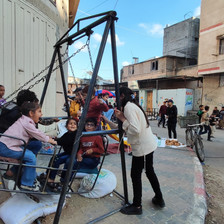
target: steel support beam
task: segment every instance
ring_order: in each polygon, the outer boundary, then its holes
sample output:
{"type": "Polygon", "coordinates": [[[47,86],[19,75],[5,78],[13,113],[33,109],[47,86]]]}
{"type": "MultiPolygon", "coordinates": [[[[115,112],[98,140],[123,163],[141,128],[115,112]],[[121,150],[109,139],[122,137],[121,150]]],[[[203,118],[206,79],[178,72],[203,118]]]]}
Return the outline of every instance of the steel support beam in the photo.
{"type": "MultiPolygon", "coordinates": [[[[59,222],[65,198],[70,178],[72,174],[73,165],[76,158],[76,155],[79,148],[79,142],[81,135],[82,137],[82,132],[84,128],[84,124],[87,113],[88,112],[89,104],[92,98],[92,92],[93,92],[97,77],[101,62],[103,54],[107,40],[110,28],[112,21],[112,17],[109,17],[107,21],[102,39],[98,54],[93,72],[91,81],[89,87],[89,88],[82,115],[80,120],[80,124],[78,128],[76,136],[75,141],[69,163],[68,169],[66,173],[65,180],[60,197],[55,216],[53,224],[58,224],[59,222]]],[[[73,37],[75,36],[77,35],[73,35],[73,37]]],[[[60,43],[64,43],[63,41],[60,43]]]]}

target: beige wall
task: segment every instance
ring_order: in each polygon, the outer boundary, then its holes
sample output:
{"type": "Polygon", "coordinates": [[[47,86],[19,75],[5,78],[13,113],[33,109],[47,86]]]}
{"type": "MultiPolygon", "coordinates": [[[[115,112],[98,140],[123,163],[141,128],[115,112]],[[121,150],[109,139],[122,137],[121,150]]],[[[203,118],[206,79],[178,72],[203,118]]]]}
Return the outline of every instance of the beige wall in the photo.
{"type": "Polygon", "coordinates": [[[224,70],[224,55],[219,55],[219,40],[224,34],[224,0],[202,0],[201,5],[200,35],[199,42],[199,49],[198,72],[199,76],[203,76],[203,86],[202,103],[211,107],[211,111],[215,105],[220,108],[223,103],[224,105],[224,87],[220,86],[220,74],[223,74],[224,70]]]}
{"type": "Polygon", "coordinates": [[[213,0],[202,0],[201,5],[200,35],[199,44],[199,62],[198,60],[199,68],[199,75],[224,72],[224,65],[223,61],[224,59],[224,55],[219,55],[219,37],[224,35],[224,0],[215,0],[215,4],[213,0]]]}
{"type": "MultiPolygon", "coordinates": [[[[1,84],[5,85],[6,89],[5,97],[6,97],[44,69],[51,61],[55,43],[68,28],[68,0],[58,1],[57,2],[56,6],[48,0],[1,0],[0,3],[0,59],[0,80],[1,84]]],[[[59,69],[58,71],[53,73],[51,78],[43,107],[43,112],[44,116],[66,115],[61,109],[64,103],[63,95],[59,93],[62,89],[60,74],[59,69]]],[[[31,90],[35,92],[40,99],[43,90],[44,82],[41,81],[39,84],[34,86],[31,90]]],[[[47,73],[45,73],[23,88],[27,88],[41,77],[47,73]]],[[[67,64],[65,64],[65,79],[67,82],[67,64]]],[[[47,131],[51,130],[53,125],[46,128],[47,131]]],[[[64,53],[66,45],[60,51],[64,53]]]]}
{"type": "Polygon", "coordinates": [[[166,75],[165,72],[166,60],[165,58],[161,58],[159,59],[158,59],[147,61],[140,63],[127,66],[126,65],[123,69],[123,75],[122,80],[123,82],[127,81],[138,80],[142,80],[146,79],[162,77],[166,75]],[[152,62],[158,60],[158,70],[151,70],[152,62]],[[132,74],[132,68],[134,65],[134,74],[132,74]]]}
{"type": "Polygon", "coordinates": [[[122,82],[138,80],[152,79],[168,77],[181,76],[188,76],[197,77],[197,66],[190,66],[184,67],[185,62],[186,64],[186,59],[182,58],[168,57],[163,57],[156,59],[147,61],[140,63],[127,66],[126,65],[123,69],[122,82]],[[152,70],[151,68],[152,64],[155,60],[158,60],[158,70],[152,70]],[[134,65],[134,74],[132,74],[132,68],[134,65]]]}
{"type": "MultiPolygon", "coordinates": [[[[69,0],[57,0],[55,4],[48,0],[25,0],[28,2],[54,22],[56,28],[55,31],[55,39],[56,41],[68,30],[69,22],[69,0]]],[[[52,75],[52,80],[55,80],[55,77],[56,76],[56,93],[55,91],[57,105],[56,103],[56,110],[54,113],[57,115],[65,115],[65,113],[61,109],[64,103],[64,98],[63,94],[61,94],[63,90],[62,88],[62,84],[60,72],[58,69],[56,73],[57,74],[53,76],[52,75]]],[[[68,72],[68,68],[67,63],[62,67],[64,68],[65,80],[67,83],[68,72]]],[[[65,45],[64,44],[61,50],[61,53],[64,53],[67,46],[65,45]]],[[[52,91],[51,86],[51,82],[50,82],[48,91],[52,91]]],[[[56,42],[55,43],[51,46],[53,50],[53,47],[56,42]]],[[[50,59],[52,56],[51,54],[50,59]]],[[[46,98],[48,95],[47,93],[46,98]]]]}
{"type": "Polygon", "coordinates": [[[219,110],[221,109],[221,105],[224,105],[224,97],[223,99],[224,93],[224,87],[220,87],[219,84],[219,75],[213,75],[209,76],[205,76],[203,80],[203,93],[202,104],[210,106],[211,110],[216,106],[217,106],[219,110]]]}

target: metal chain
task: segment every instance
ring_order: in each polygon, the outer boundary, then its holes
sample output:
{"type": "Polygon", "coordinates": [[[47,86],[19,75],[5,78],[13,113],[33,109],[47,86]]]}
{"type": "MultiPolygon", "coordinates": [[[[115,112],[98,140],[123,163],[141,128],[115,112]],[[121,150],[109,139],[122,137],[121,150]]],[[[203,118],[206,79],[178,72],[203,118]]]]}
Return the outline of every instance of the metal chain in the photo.
{"type": "Polygon", "coordinates": [[[77,89],[78,86],[78,82],[76,80],[73,68],[70,60],[69,59],[69,63],[72,74],[74,78],[74,81],[77,89]]]}
{"type": "MultiPolygon", "coordinates": [[[[38,77],[47,70],[50,66],[49,64],[47,67],[38,73],[32,78],[29,80],[24,84],[12,93],[5,98],[5,100],[9,99],[12,96],[21,90],[27,85],[32,82],[32,81],[38,77]]],[[[88,39],[86,43],[87,44],[85,44],[79,49],[75,52],[69,57],[65,59],[62,63],[62,66],[69,60],[81,51],[87,46],[88,46],[88,39]]],[[[46,75],[41,78],[42,79],[37,80],[34,84],[30,85],[27,89],[29,90],[33,88],[33,87],[46,79],[47,75],[46,75]]],[[[60,64],[58,65],[53,69],[51,73],[52,73],[57,70],[60,66],[60,64]]],[[[68,46],[64,54],[61,54],[62,58],[63,57],[67,54],[68,50],[68,46]]],[[[17,98],[15,97],[10,101],[13,101],[17,98]]],[[[54,63],[55,63],[60,59],[56,59],[54,63]]]]}
{"type": "Polygon", "coordinates": [[[91,52],[89,44],[90,46],[90,36],[87,41],[87,46],[90,60],[92,71],[94,70],[93,62],[91,52]]]}

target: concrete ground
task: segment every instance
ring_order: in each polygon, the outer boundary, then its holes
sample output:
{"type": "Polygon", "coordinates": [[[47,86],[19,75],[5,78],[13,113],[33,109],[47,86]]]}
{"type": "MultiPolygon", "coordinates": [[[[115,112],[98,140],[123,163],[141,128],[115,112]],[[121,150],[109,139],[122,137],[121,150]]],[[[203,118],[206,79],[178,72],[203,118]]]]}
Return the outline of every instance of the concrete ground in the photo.
{"type": "MultiPolygon", "coordinates": [[[[131,223],[129,224],[139,223],[156,224],[173,223],[177,224],[186,223],[204,223],[204,220],[206,212],[206,203],[202,167],[195,155],[195,153],[186,148],[177,149],[167,148],[158,148],[155,152],[154,160],[155,166],[155,170],[159,179],[166,204],[165,208],[161,210],[153,207],[151,203],[151,199],[154,195],[150,185],[144,173],[142,174],[143,188],[143,195],[142,199],[143,210],[143,214],[139,216],[127,216],[120,213],[119,212],[99,222],[100,223],[112,224],[117,223],[122,224],[131,223]]],[[[99,199],[90,199],[77,195],[72,195],[72,197],[67,199],[67,203],[61,214],[60,224],[87,223],[104,214],[115,209],[119,209],[122,205],[122,201],[113,194],[107,196],[99,199]]],[[[123,195],[121,167],[119,154],[114,154],[106,157],[103,168],[111,171],[117,176],[117,186],[116,190],[123,195]]],[[[131,156],[126,155],[127,175],[129,199],[130,203],[132,200],[132,186],[130,176],[131,156]]],[[[158,129],[156,121],[151,121],[152,131],[161,137],[167,137],[167,129],[159,128],[158,129]]],[[[183,143],[185,142],[184,129],[178,129],[178,140],[183,143]]],[[[44,219],[42,223],[53,223],[54,213],[44,219]]],[[[78,185],[79,181],[77,180],[76,184],[78,185]]],[[[3,197],[2,192],[0,197],[3,197]]],[[[205,145],[207,148],[207,141],[205,145]]],[[[206,154],[208,154],[207,149],[206,150],[206,154]]]]}
{"type": "MultiPolygon", "coordinates": [[[[150,185],[144,173],[142,174],[143,186],[143,199],[142,203],[143,207],[143,214],[139,216],[127,216],[120,213],[119,212],[99,222],[100,223],[110,224],[119,223],[123,224],[128,223],[132,224],[139,223],[156,224],[173,223],[177,224],[186,223],[204,223],[204,220],[206,212],[206,203],[202,169],[201,165],[193,152],[186,148],[179,149],[163,148],[158,148],[155,152],[154,162],[155,164],[155,170],[159,179],[166,204],[165,208],[161,210],[154,207],[151,203],[151,199],[154,195],[150,185]]],[[[119,209],[123,202],[113,194],[100,199],[90,199],[84,198],[78,195],[74,195],[69,199],[67,201],[67,207],[63,211],[61,216],[60,223],[64,224],[77,223],[87,223],[104,214],[115,209],[119,209]]],[[[114,154],[106,157],[103,168],[107,169],[115,173],[118,182],[116,190],[123,195],[122,178],[120,160],[120,155],[114,154]]],[[[132,186],[130,176],[131,156],[126,155],[127,174],[128,184],[129,201],[132,202],[132,186]]],[[[161,137],[167,137],[167,129],[158,128],[156,122],[152,120],[151,125],[154,133],[161,137]]],[[[184,129],[178,129],[178,140],[183,143],[185,142],[184,129]]],[[[53,219],[53,215],[52,215],[46,219],[44,223],[52,223],[53,219]]]]}

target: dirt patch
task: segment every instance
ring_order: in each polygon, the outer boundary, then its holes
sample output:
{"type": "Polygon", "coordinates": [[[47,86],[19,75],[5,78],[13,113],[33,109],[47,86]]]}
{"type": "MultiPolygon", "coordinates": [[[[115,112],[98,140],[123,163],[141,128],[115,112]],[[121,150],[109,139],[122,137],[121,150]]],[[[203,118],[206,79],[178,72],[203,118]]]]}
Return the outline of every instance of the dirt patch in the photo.
{"type": "Polygon", "coordinates": [[[205,224],[219,224],[223,223],[224,217],[224,200],[223,196],[224,182],[224,178],[221,171],[220,171],[209,166],[204,166],[204,174],[206,189],[208,196],[207,202],[208,206],[208,215],[207,213],[205,224]]]}

